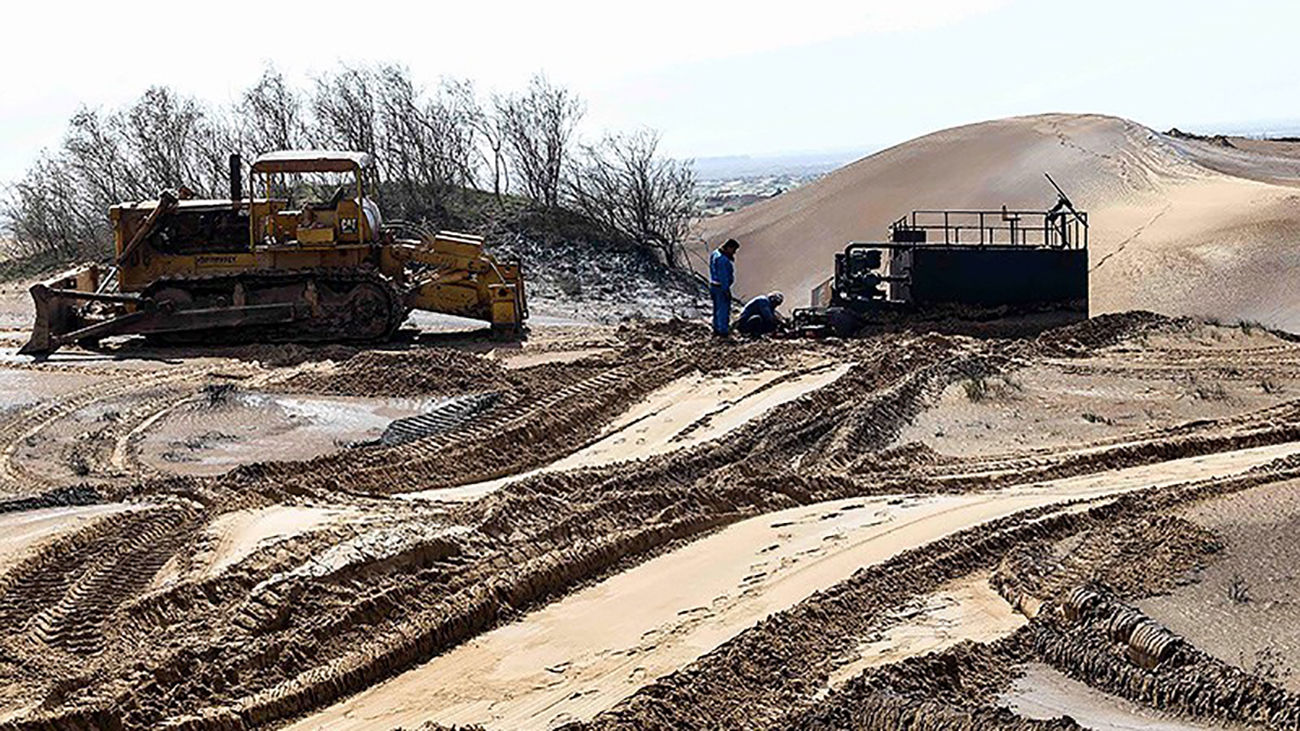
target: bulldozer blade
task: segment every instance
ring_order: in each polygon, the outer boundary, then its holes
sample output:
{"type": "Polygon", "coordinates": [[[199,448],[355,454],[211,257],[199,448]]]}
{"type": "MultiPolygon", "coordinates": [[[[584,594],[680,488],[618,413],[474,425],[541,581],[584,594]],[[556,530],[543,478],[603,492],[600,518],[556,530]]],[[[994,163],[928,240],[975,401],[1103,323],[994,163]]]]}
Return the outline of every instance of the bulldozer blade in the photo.
{"type": "Polygon", "coordinates": [[[35,319],[30,339],[18,352],[27,355],[40,355],[47,354],[58,348],[64,341],[59,338],[63,334],[85,325],[78,316],[78,301],[87,298],[104,298],[112,295],[96,295],[102,277],[97,265],[91,264],[66,271],[54,277],[33,285],[29,291],[33,300],[35,319]]]}
{"type": "Polygon", "coordinates": [[[29,340],[18,352],[24,355],[42,355],[50,353],[58,347],[54,337],[57,321],[66,320],[66,313],[60,310],[66,309],[67,305],[51,293],[50,288],[41,282],[30,287],[35,310],[35,320],[29,340]]]}

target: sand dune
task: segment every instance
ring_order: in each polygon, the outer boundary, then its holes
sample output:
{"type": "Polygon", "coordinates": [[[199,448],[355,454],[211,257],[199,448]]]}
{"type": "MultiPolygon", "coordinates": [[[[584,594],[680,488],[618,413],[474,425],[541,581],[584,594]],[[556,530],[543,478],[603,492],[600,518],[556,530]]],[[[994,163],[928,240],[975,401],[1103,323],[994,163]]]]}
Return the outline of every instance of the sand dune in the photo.
{"type": "Polygon", "coordinates": [[[1055,114],[993,121],[945,130],[898,145],[848,165],[818,181],[743,210],[704,222],[691,259],[730,236],[742,241],[737,287],[743,296],[777,288],[789,292],[795,305],[807,303],[809,289],[830,275],[834,253],[850,240],[882,240],[889,223],[911,210],[922,208],[1049,207],[1056,197],[1041,174],[1048,170],[1067,190],[1078,207],[1091,212],[1092,313],[1142,308],[1169,314],[1207,315],[1227,320],[1248,319],[1300,332],[1300,301],[1294,284],[1300,267],[1300,155],[1290,143],[1243,142],[1229,149],[1207,141],[1168,137],[1133,122],[1111,117],[1055,114]]]}

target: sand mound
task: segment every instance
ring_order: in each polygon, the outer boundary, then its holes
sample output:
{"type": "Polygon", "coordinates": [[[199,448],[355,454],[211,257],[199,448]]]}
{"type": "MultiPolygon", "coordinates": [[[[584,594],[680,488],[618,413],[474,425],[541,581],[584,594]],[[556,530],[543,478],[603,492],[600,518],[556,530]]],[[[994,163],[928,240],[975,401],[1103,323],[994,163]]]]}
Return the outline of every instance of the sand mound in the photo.
{"type": "MultiPolygon", "coordinates": [[[[1300,329],[1300,303],[1291,274],[1300,264],[1300,190],[1300,160],[1284,143],[1253,143],[1228,149],[1203,140],[1169,137],[1127,120],[1091,115],[1046,115],[993,121],[946,130],[912,140],[850,164],[818,181],[743,210],[704,222],[700,233],[710,245],[732,236],[742,241],[737,286],[744,296],[775,288],[787,291],[796,305],[807,303],[809,290],[831,274],[834,253],[850,240],[882,240],[889,223],[916,208],[1048,208],[1056,199],[1041,173],[1049,171],[1091,217],[1092,314],[1141,308],[1165,314],[1253,320],[1294,331],[1300,329]]],[[[703,242],[691,257],[702,261],[703,242]]]]}

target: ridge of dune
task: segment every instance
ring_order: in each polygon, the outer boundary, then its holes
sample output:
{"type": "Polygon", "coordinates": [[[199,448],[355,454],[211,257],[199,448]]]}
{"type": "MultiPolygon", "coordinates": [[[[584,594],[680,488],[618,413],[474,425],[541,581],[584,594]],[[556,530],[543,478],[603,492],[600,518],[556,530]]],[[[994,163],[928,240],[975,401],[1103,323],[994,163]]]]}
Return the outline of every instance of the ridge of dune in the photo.
{"type": "Polygon", "coordinates": [[[742,242],[736,287],[742,297],[776,288],[788,292],[795,307],[807,304],[809,290],[832,274],[834,254],[850,240],[883,240],[889,223],[915,209],[1020,207],[1044,210],[1055,202],[1055,194],[1042,175],[1049,171],[1090,219],[1091,312],[1095,314],[1143,308],[1167,314],[1209,316],[1229,321],[1248,320],[1300,332],[1300,299],[1294,295],[1294,274],[1300,266],[1300,153],[1286,148],[1263,150],[1257,144],[1225,148],[1209,142],[1170,137],[1128,120],[1100,115],[1046,114],[970,124],[925,135],[858,160],[816,181],[739,211],[702,222],[690,259],[701,262],[708,247],[733,236],[742,242]]]}

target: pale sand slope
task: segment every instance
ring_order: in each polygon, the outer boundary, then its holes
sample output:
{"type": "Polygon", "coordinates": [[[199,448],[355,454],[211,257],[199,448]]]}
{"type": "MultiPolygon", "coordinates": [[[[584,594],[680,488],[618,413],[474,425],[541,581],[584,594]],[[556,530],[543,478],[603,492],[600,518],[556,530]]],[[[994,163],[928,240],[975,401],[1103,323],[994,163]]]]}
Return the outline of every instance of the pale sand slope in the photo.
{"type": "MultiPolygon", "coordinates": [[[[852,499],[799,507],[746,520],[582,590],[486,634],[291,726],[303,730],[411,727],[431,719],[446,724],[484,723],[493,728],[549,728],[571,720],[589,719],[651,681],[684,666],[770,614],[787,609],[818,590],[847,579],[861,566],[874,564],[965,529],[1025,510],[1080,499],[1104,499],[1127,492],[1238,473],[1278,458],[1300,453],[1300,442],[1195,457],[1027,485],[994,492],[907,498],[852,499]]],[[[916,622],[894,631],[910,634],[909,648],[918,654],[955,640],[988,638],[1014,630],[1015,622],[994,603],[976,611],[946,611],[937,623],[916,622]]],[[[935,599],[946,604],[952,598],[982,600],[989,593],[957,582],[935,599]]],[[[878,649],[868,643],[862,649],[863,667],[878,649]]],[[[899,647],[890,660],[900,659],[908,648],[899,647]]]]}
{"type": "Polygon", "coordinates": [[[1300,164],[1287,143],[1255,143],[1230,150],[1204,142],[1170,138],[1130,121],[1104,116],[1057,114],[999,120],[945,130],[898,145],[848,165],[817,182],[702,224],[703,243],[692,244],[691,259],[699,263],[708,248],[732,236],[743,242],[737,266],[739,295],[750,295],[773,289],[786,290],[794,307],[807,304],[810,289],[833,273],[833,255],[851,240],[884,240],[889,223],[915,209],[1020,207],[1042,211],[1055,202],[1055,194],[1042,176],[1048,170],[1066,189],[1078,207],[1091,213],[1092,314],[1140,308],[1171,314],[1209,315],[1227,320],[1250,319],[1300,332],[1300,296],[1296,296],[1296,274],[1300,266],[1300,164]]]}
{"type": "Polygon", "coordinates": [[[182,561],[180,554],[174,555],[157,575],[151,585],[152,590],[187,580],[201,580],[215,577],[261,548],[306,532],[323,525],[349,517],[354,511],[300,506],[276,505],[267,507],[238,510],[221,515],[206,526],[202,540],[203,549],[182,561]]]}
{"type": "Polygon", "coordinates": [[[839,668],[831,675],[830,686],[838,687],[867,669],[896,662],[907,658],[944,650],[964,641],[987,643],[1008,635],[1029,622],[987,583],[991,572],[986,570],[947,583],[938,590],[897,611],[891,619],[898,621],[877,636],[859,646],[857,659],[839,668]]]}
{"type": "Polygon", "coordinates": [[[1182,516],[1217,533],[1225,546],[1218,558],[1196,574],[1197,581],[1186,583],[1168,594],[1139,601],[1139,608],[1205,651],[1226,662],[1256,672],[1275,670],[1277,683],[1293,692],[1300,692],[1300,575],[1295,568],[1300,561],[1300,480],[1265,485],[1194,504],[1179,512],[1182,516]],[[1231,593],[1235,584],[1238,594],[1231,593]]]}

